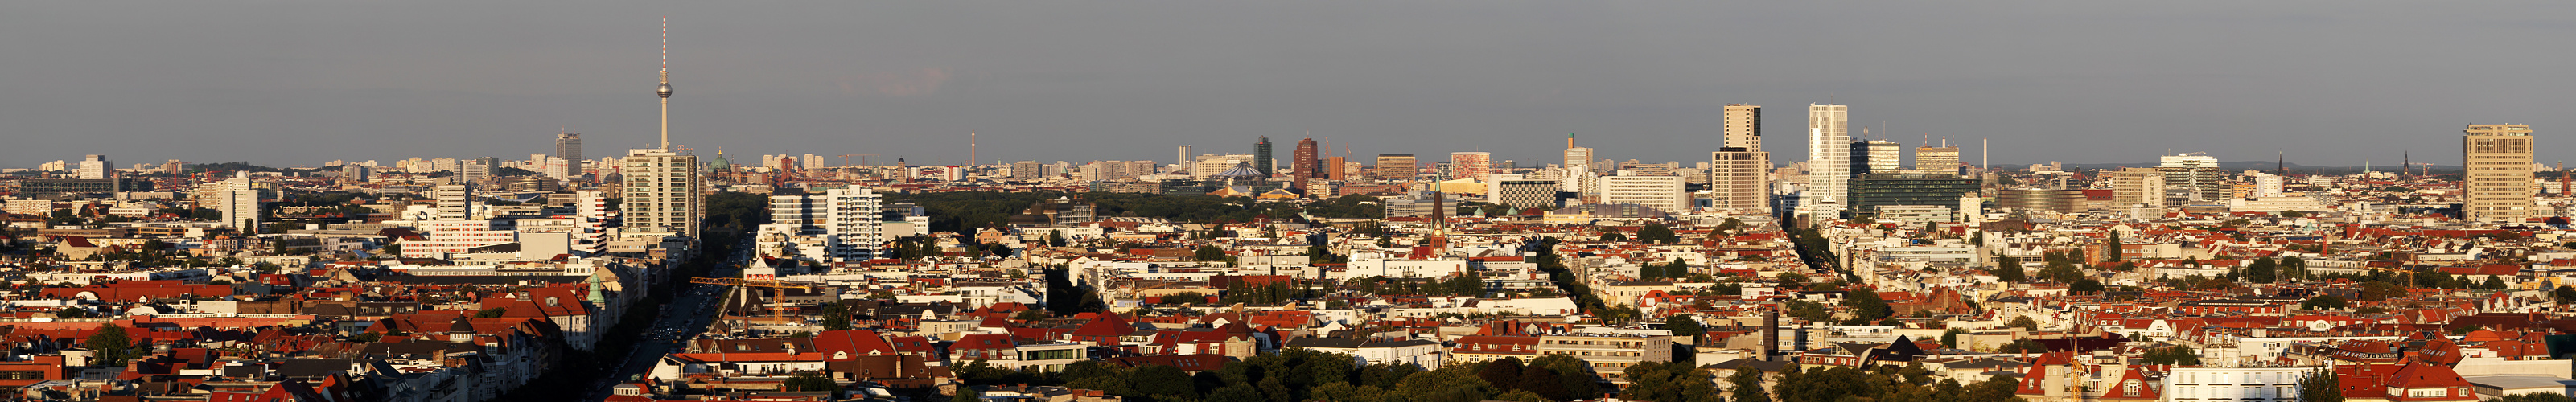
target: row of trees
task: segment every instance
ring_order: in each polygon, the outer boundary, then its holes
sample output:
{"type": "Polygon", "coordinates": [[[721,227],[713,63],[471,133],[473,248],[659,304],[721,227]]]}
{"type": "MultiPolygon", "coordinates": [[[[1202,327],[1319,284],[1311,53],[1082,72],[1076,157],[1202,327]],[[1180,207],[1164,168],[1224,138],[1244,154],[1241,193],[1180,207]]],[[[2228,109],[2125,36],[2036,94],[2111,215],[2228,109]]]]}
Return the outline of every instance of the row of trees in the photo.
{"type": "Polygon", "coordinates": [[[1462,296],[1481,296],[1486,288],[1480,278],[1471,273],[1443,278],[1390,278],[1382,276],[1374,276],[1351,279],[1346,285],[1368,294],[1377,295],[1439,295],[1462,296]]]}
{"type": "MultiPolygon", "coordinates": [[[[2017,381],[2007,378],[1997,377],[1967,385],[1946,377],[1935,381],[1929,371],[1917,364],[1903,367],[1881,366],[1864,369],[1841,367],[1802,370],[1793,366],[1776,375],[1775,383],[1766,391],[1761,385],[1766,373],[1742,368],[1725,380],[1731,385],[1732,402],[1817,401],[1946,402],[2002,402],[2019,400],[2014,393],[2017,381]]],[[[1703,397],[1694,397],[1687,392],[1676,399],[1651,399],[1657,401],[1717,401],[1714,391],[1703,397]]]]}
{"type": "MultiPolygon", "coordinates": [[[[1576,357],[1546,356],[1525,363],[1513,358],[1478,364],[1453,364],[1431,371],[1412,364],[1359,364],[1349,355],[1292,348],[1281,352],[1228,362],[1217,369],[1191,373],[1168,365],[1150,365],[1128,368],[1098,361],[1077,362],[1055,373],[995,369],[979,360],[956,367],[957,376],[968,385],[1050,384],[1096,390],[1142,402],[1209,401],[1436,401],[1472,402],[1494,400],[1533,402],[1599,398],[1600,379],[1592,373],[1590,364],[1576,357]]],[[[1697,372],[1686,364],[1677,364],[1685,371],[1697,372]]]]}

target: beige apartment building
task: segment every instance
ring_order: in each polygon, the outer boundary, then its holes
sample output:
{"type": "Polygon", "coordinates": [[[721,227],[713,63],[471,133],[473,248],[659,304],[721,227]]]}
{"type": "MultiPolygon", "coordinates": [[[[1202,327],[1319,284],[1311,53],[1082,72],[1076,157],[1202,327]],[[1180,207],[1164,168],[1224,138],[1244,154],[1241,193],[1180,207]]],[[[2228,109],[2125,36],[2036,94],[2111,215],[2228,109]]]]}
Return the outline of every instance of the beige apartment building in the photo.
{"type": "Polygon", "coordinates": [[[1667,336],[1606,333],[1576,333],[1541,336],[1536,346],[1538,355],[1565,355],[1579,358],[1590,363],[1597,375],[1623,388],[1631,382],[1624,377],[1624,370],[1628,367],[1647,362],[1673,362],[1672,351],[1675,337],[1667,336]]]}
{"type": "Polygon", "coordinates": [[[2471,124],[2466,127],[2463,145],[2464,178],[2463,183],[2463,218],[2470,221],[2496,223],[2521,223],[2535,215],[2532,184],[2533,139],[2528,124],[2471,124]]]}
{"type": "Polygon", "coordinates": [[[1410,181],[1414,179],[1418,171],[1416,158],[1413,154],[1407,153],[1399,154],[1387,153],[1378,155],[1374,174],[1378,180],[1395,181],[1410,181]]]}
{"type": "Polygon", "coordinates": [[[1771,167],[1768,152],[1758,151],[1746,151],[1731,147],[1724,150],[1712,152],[1709,172],[1712,207],[1736,213],[1762,214],[1768,212],[1770,191],[1768,174],[1771,167]]]}
{"type": "Polygon", "coordinates": [[[2165,189],[2167,185],[2163,171],[2151,168],[2124,168],[2109,173],[2113,192],[2111,210],[2118,211],[2141,205],[2151,208],[2164,208],[2165,189]]]}

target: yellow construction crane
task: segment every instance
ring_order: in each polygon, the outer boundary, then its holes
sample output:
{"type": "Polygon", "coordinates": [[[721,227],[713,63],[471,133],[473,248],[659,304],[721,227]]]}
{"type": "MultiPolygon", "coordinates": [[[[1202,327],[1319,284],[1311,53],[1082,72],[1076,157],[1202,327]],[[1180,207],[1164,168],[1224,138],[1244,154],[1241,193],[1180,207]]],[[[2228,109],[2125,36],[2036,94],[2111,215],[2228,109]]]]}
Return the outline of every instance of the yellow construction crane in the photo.
{"type": "Polygon", "coordinates": [[[777,280],[733,278],[691,278],[691,283],[706,284],[745,288],[768,288],[773,289],[775,297],[770,301],[777,306],[771,309],[771,320],[777,322],[785,322],[784,312],[790,308],[784,300],[786,289],[797,289],[814,290],[814,286],[777,280]]]}
{"type": "Polygon", "coordinates": [[[844,158],[844,166],[868,166],[868,162],[867,157],[871,156],[875,156],[878,154],[846,154],[844,155],[839,155],[844,158]],[[849,165],[849,161],[848,158],[852,156],[856,156],[860,157],[860,163],[857,165],[849,165]]]}

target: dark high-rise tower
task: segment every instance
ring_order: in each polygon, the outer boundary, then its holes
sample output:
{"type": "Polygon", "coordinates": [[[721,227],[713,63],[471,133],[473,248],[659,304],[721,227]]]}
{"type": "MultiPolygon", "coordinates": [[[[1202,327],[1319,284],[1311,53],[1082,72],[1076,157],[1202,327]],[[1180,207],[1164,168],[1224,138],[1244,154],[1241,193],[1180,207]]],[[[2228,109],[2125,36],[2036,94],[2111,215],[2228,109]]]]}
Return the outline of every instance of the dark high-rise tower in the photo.
{"type": "Polygon", "coordinates": [[[1303,192],[1307,191],[1308,181],[1318,175],[1318,156],[1317,141],[1311,138],[1307,138],[1298,142],[1292,156],[1292,182],[1295,187],[1294,191],[1303,192]]]}
{"type": "Polygon", "coordinates": [[[555,141],[555,155],[565,160],[565,177],[579,180],[583,175],[583,160],[580,134],[567,131],[559,134],[555,141]]]}
{"type": "Polygon", "coordinates": [[[1272,144],[1264,135],[1256,144],[1256,150],[1254,164],[1254,169],[1265,175],[1273,175],[1275,166],[1272,157],[1272,144]]]}

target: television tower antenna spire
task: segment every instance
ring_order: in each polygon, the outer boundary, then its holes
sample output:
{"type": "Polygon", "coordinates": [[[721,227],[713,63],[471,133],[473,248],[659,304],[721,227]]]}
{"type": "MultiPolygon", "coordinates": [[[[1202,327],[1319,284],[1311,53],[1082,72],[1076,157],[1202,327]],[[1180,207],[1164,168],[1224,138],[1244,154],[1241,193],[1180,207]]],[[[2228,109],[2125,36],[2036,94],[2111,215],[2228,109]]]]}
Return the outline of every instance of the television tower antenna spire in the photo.
{"type": "Polygon", "coordinates": [[[659,78],[660,84],[656,92],[661,99],[660,144],[660,150],[670,150],[668,123],[668,99],[673,95],[668,76],[667,27],[667,16],[661,19],[660,38],[660,65],[659,78]]]}

